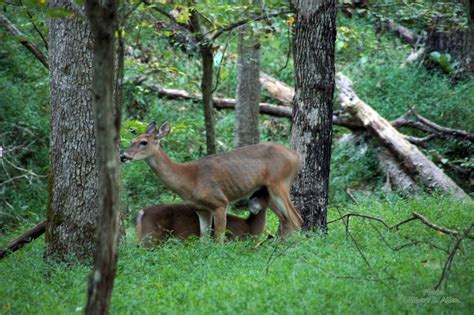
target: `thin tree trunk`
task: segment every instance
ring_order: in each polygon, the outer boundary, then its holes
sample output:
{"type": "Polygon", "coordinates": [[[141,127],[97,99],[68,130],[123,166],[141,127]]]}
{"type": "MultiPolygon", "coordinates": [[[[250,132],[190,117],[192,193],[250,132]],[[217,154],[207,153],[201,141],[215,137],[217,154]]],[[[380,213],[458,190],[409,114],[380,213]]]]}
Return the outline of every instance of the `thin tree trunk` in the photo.
{"type": "Polygon", "coordinates": [[[215,124],[213,108],[212,102],[213,86],[213,54],[211,50],[208,46],[201,47],[202,65],[202,76],[201,87],[203,104],[203,108],[205,121],[206,135],[206,139],[207,155],[211,155],[216,153],[216,147],[215,128],[215,124]]]}
{"type": "Polygon", "coordinates": [[[465,0],[466,11],[468,16],[468,27],[465,32],[464,45],[464,67],[467,72],[474,73],[474,5],[473,0],[465,0]]]}
{"type": "Polygon", "coordinates": [[[99,219],[95,257],[94,271],[89,278],[87,307],[84,313],[89,314],[107,314],[109,310],[117,262],[117,248],[119,232],[119,219],[120,207],[118,171],[119,167],[117,144],[119,140],[120,114],[114,115],[115,110],[114,95],[114,84],[115,34],[117,26],[117,0],[86,0],[86,11],[95,38],[94,51],[94,73],[92,85],[97,131],[98,166],[100,178],[99,193],[99,206],[101,210],[99,219]]]}
{"type": "MultiPolygon", "coordinates": [[[[51,17],[49,23],[49,47],[51,110],[51,148],[48,208],[47,212],[46,243],[45,257],[50,257],[60,261],[91,261],[95,248],[96,225],[98,213],[98,174],[96,158],[96,126],[93,113],[91,84],[92,80],[92,37],[89,26],[82,16],[68,16],[66,17],[51,17]]],[[[49,4],[51,8],[59,8],[72,9],[68,0],[51,0],[49,4]]]]}
{"type": "Polygon", "coordinates": [[[235,147],[247,145],[259,143],[259,108],[260,86],[259,78],[260,56],[258,39],[252,29],[250,25],[244,25],[239,29],[238,58],[238,79],[236,95],[236,104],[235,108],[236,114],[235,139],[235,147]]]}
{"type": "Polygon", "coordinates": [[[212,100],[213,92],[213,59],[214,57],[212,49],[212,43],[208,42],[204,35],[204,32],[199,21],[199,16],[196,10],[192,10],[190,18],[190,28],[194,35],[195,39],[199,44],[200,52],[202,60],[202,70],[201,87],[206,133],[206,137],[207,155],[211,155],[216,153],[215,123],[212,100]]]}
{"type": "Polygon", "coordinates": [[[321,0],[317,1],[305,0],[293,1],[296,15],[296,21],[294,27],[294,43],[293,41],[295,72],[295,94],[293,108],[293,123],[291,141],[292,145],[300,155],[302,159],[302,168],[292,188],[292,195],[295,205],[300,211],[304,220],[303,228],[307,230],[317,227],[325,227],[327,222],[327,209],[329,174],[332,134],[332,117],[333,111],[332,104],[335,85],[335,61],[334,56],[336,32],[336,0],[321,0]]]}

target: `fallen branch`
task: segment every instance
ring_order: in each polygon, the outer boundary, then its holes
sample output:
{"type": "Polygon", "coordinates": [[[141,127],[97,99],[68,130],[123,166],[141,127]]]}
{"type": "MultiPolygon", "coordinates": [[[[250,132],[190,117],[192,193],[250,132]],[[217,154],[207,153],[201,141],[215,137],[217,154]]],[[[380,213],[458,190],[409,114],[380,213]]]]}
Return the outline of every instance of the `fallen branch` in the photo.
{"type": "Polygon", "coordinates": [[[460,232],[441,227],[431,222],[422,215],[416,212],[413,212],[413,217],[417,218],[418,219],[424,224],[428,226],[433,229],[443,233],[446,234],[454,236],[459,236],[460,234],[460,232]]]}
{"type": "Polygon", "coordinates": [[[0,260],[12,253],[16,251],[40,236],[45,232],[47,221],[43,221],[35,226],[35,227],[26,232],[14,240],[9,243],[5,249],[0,250],[0,260]]]}
{"type": "Polygon", "coordinates": [[[461,242],[466,238],[470,237],[470,232],[473,228],[474,227],[474,223],[472,223],[468,229],[464,232],[462,236],[458,238],[444,265],[443,268],[440,278],[438,282],[435,287],[435,290],[438,290],[443,282],[447,277],[447,275],[451,267],[456,253],[460,248],[461,242]]]}
{"type": "MultiPolygon", "coordinates": [[[[169,99],[175,99],[190,100],[194,102],[200,102],[202,98],[201,94],[193,93],[183,90],[165,88],[149,84],[142,84],[147,79],[140,78],[139,82],[146,88],[155,93],[161,97],[165,97],[169,99]]],[[[277,117],[292,118],[292,109],[286,106],[277,105],[266,103],[259,103],[259,113],[277,117]]],[[[235,108],[236,100],[231,98],[227,98],[213,97],[213,104],[216,109],[223,109],[234,110],[235,108]]],[[[353,130],[361,128],[360,124],[355,123],[352,119],[344,116],[334,115],[333,118],[333,123],[353,130]]]]}
{"type": "Polygon", "coordinates": [[[399,24],[398,24],[391,20],[387,20],[384,25],[389,29],[394,32],[396,36],[400,38],[406,42],[412,45],[414,45],[418,44],[421,40],[421,36],[417,34],[409,29],[399,24]]]}
{"type": "MultiPolygon", "coordinates": [[[[407,223],[412,221],[417,220],[421,221],[422,223],[430,228],[442,233],[456,237],[464,235],[458,231],[450,229],[445,228],[431,222],[425,217],[417,212],[413,212],[411,217],[404,220],[394,225],[389,225],[382,219],[372,216],[360,213],[355,212],[351,212],[343,215],[333,220],[326,222],[329,224],[345,219],[349,219],[351,217],[358,217],[375,221],[380,223],[385,226],[388,230],[397,229],[401,226],[407,223]]],[[[467,235],[468,238],[473,238],[469,235],[467,235]]]]}
{"type": "Polygon", "coordinates": [[[49,70],[49,66],[48,59],[44,54],[35,44],[28,41],[24,35],[17,29],[15,25],[8,20],[5,16],[0,14],[0,25],[6,29],[25,47],[49,70]]]}
{"type": "Polygon", "coordinates": [[[416,117],[418,121],[432,129],[438,132],[446,134],[466,140],[468,140],[472,142],[474,142],[474,134],[472,134],[466,131],[441,126],[431,121],[417,113],[411,106],[409,106],[410,110],[411,113],[416,117]]]}

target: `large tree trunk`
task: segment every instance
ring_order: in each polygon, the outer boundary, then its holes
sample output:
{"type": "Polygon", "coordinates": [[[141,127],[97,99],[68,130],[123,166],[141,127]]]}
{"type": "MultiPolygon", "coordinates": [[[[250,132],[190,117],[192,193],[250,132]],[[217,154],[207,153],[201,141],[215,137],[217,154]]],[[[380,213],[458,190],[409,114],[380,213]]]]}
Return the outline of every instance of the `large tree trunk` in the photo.
{"type": "Polygon", "coordinates": [[[250,25],[243,25],[239,31],[239,37],[238,50],[239,54],[238,61],[238,79],[236,97],[236,108],[235,106],[236,116],[235,137],[234,141],[236,147],[258,143],[259,141],[259,101],[260,93],[259,70],[259,43],[250,25]]]}
{"type": "Polygon", "coordinates": [[[340,94],[340,99],[341,107],[352,114],[356,119],[360,121],[369,132],[383,145],[388,148],[393,155],[406,170],[409,174],[423,182],[429,188],[434,189],[438,189],[444,192],[453,194],[459,198],[469,198],[463,190],[458,186],[447,176],[430,160],[413,145],[388,122],[383,118],[373,109],[358,98],[358,96],[354,93],[351,80],[340,73],[338,75],[338,86],[340,94]]]}
{"type": "Polygon", "coordinates": [[[119,141],[120,117],[120,111],[115,114],[114,89],[114,83],[115,35],[117,27],[117,0],[86,0],[86,11],[94,36],[94,67],[92,87],[97,131],[96,137],[97,141],[98,156],[97,160],[99,172],[99,206],[101,210],[98,222],[97,247],[94,258],[94,270],[89,279],[87,307],[84,313],[88,314],[107,314],[110,306],[110,302],[116,270],[119,227],[120,200],[119,195],[119,180],[118,175],[119,165],[117,145],[119,141]]]}
{"type": "Polygon", "coordinates": [[[292,195],[295,205],[300,211],[304,220],[303,228],[308,230],[317,227],[325,227],[327,220],[326,216],[327,210],[329,174],[332,134],[333,96],[335,85],[335,57],[336,21],[336,0],[322,0],[316,1],[306,0],[294,1],[294,6],[296,13],[296,21],[294,27],[294,40],[295,90],[293,109],[293,123],[291,139],[292,145],[302,157],[302,168],[292,188],[292,195]]]}
{"type": "MultiPolygon", "coordinates": [[[[96,224],[98,213],[98,173],[96,159],[96,128],[93,113],[91,84],[92,80],[92,38],[88,24],[82,16],[50,17],[49,26],[49,47],[51,110],[51,150],[48,209],[47,211],[46,246],[45,256],[61,261],[73,260],[90,261],[95,249],[96,224]]],[[[50,7],[72,9],[68,0],[50,0],[50,7]]]]}

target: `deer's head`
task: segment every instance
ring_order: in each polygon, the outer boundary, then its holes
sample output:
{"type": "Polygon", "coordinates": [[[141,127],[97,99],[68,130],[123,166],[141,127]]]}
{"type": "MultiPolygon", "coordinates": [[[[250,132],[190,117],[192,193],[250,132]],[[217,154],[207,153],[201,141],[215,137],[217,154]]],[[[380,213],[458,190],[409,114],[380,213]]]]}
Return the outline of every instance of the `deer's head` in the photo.
{"type": "Polygon", "coordinates": [[[156,128],[155,122],[150,123],[147,128],[145,133],[133,139],[128,149],[121,154],[120,159],[122,162],[131,161],[142,160],[153,156],[155,152],[156,146],[158,146],[161,139],[165,137],[169,134],[170,130],[169,122],[167,121],[161,125],[159,129],[156,128]]]}

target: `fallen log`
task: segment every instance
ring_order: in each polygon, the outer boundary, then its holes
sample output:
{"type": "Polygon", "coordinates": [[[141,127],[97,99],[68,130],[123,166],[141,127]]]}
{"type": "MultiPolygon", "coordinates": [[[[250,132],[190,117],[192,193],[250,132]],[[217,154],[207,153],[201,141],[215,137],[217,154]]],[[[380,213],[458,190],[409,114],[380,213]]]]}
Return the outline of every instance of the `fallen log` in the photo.
{"type": "Polygon", "coordinates": [[[9,243],[5,249],[0,249],[0,260],[12,253],[16,251],[40,236],[45,232],[47,221],[43,221],[34,227],[17,238],[9,243]]]}
{"type": "Polygon", "coordinates": [[[430,160],[413,145],[388,122],[382,117],[372,108],[361,100],[355,93],[352,87],[352,81],[341,73],[337,73],[336,84],[340,93],[339,98],[342,108],[351,114],[356,120],[360,121],[367,130],[384,146],[389,150],[409,174],[413,174],[414,178],[419,180],[430,189],[438,189],[446,193],[449,193],[461,199],[470,199],[468,195],[447,176],[430,160]]]}
{"type": "Polygon", "coordinates": [[[395,33],[395,35],[403,40],[407,43],[414,45],[418,44],[422,40],[421,36],[407,28],[399,24],[398,24],[391,20],[387,20],[384,25],[389,29],[395,33]]]}
{"type": "Polygon", "coordinates": [[[271,98],[275,99],[279,101],[286,106],[291,106],[294,94],[294,89],[290,86],[283,82],[278,80],[263,72],[260,72],[260,82],[265,88],[268,92],[271,98]]]}
{"type": "MultiPolygon", "coordinates": [[[[392,191],[394,186],[399,189],[399,190],[409,194],[415,194],[418,190],[418,185],[414,180],[398,162],[388,149],[379,146],[376,151],[378,162],[378,168],[380,172],[386,176],[387,179],[383,189],[387,191],[392,191]]],[[[345,135],[338,140],[338,143],[350,143],[358,148],[358,150],[368,143],[372,142],[373,140],[367,133],[365,129],[361,131],[356,131],[345,135]]]]}
{"type": "MultiPolygon", "coordinates": [[[[164,97],[170,99],[175,99],[190,100],[194,102],[201,102],[201,94],[193,93],[183,90],[165,88],[149,84],[143,84],[144,87],[161,97],[164,97]]],[[[270,104],[268,103],[259,103],[259,113],[277,117],[292,118],[292,109],[286,106],[270,104]]],[[[354,121],[352,118],[339,115],[333,115],[333,122],[334,124],[354,130],[360,129],[362,126],[354,121]]],[[[223,109],[234,110],[235,108],[236,100],[231,98],[227,98],[213,97],[213,104],[216,109],[223,109]]]]}

